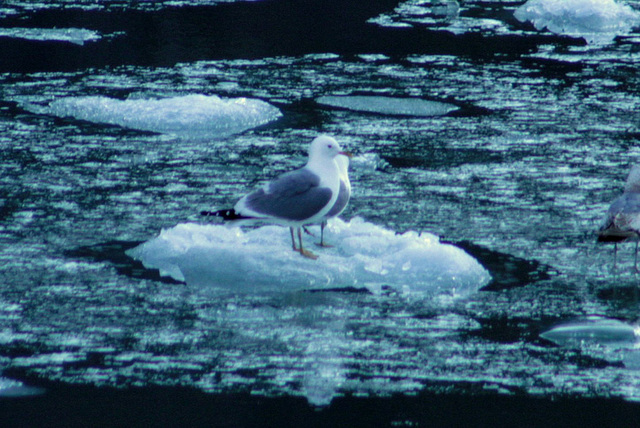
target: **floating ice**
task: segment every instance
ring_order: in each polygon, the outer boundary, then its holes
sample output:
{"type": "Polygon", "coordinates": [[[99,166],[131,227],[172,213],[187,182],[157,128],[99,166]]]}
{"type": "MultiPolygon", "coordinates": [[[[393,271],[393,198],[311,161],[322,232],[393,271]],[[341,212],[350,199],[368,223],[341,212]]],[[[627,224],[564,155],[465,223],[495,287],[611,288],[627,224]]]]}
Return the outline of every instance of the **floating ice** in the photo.
{"type": "Polygon", "coordinates": [[[540,336],[559,345],[566,346],[579,345],[582,343],[590,343],[608,345],[617,345],[634,344],[637,340],[635,328],[630,325],[617,320],[598,318],[593,318],[559,325],[541,334],[540,336]]]}
{"type": "Polygon", "coordinates": [[[372,172],[376,170],[381,170],[388,166],[388,162],[381,158],[379,154],[370,152],[372,153],[366,153],[352,157],[350,163],[353,168],[363,172],[372,172]]]}
{"type": "MultiPolygon", "coordinates": [[[[322,250],[318,260],[309,260],[292,251],[289,230],[279,226],[267,226],[246,231],[240,228],[221,225],[181,224],[161,232],[159,236],[129,251],[128,255],[141,261],[148,268],[158,269],[162,275],[186,282],[193,286],[212,286],[230,288],[236,291],[289,290],[307,287],[366,287],[375,292],[385,285],[404,291],[463,296],[473,293],[489,282],[490,275],[476,260],[458,247],[440,243],[438,237],[430,234],[410,232],[401,235],[356,218],[347,223],[339,219],[332,220],[324,234],[334,247],[322,250]]],[[[307,237],[308,246],[312,239],[307,237]]]]}
{"type": "Polygon", "coordinates": [[[514,16],[522,22],[531,21],[539,31],[545,28],[554,33],[579,38],[584,38],[589,44],[602,45],[611,43],[616,36],[629,33],[634,26],[640,25],[640,14],[627,5],[617,3],[613,0],[530,0],[515,11],[514,16]]]}
{"type": "Polygon", "coordinates": [[[36,41],[54,41],[67,42],[79,45],[83,45],[87,42],[100,40],[102,37],[99,33],[88,29],[70,28],[0,28],[0,37],[6,37],[17,38],[36,41]]]}
{"type": "Polygon", "coordinates": [[[134,129],[170,134],[182,137],[197,138],[223,137],[271,122],[281,116],[279,109],[266,102],[257,99],[239,98],[226,99],[215,96],[195,94],[162,99],[134,99],[120,100],[101,96],[69,97],[53,101],[46,108],[33,105],[25,105],[26,109],[43,114],[50,114],[61,117],[70,116],[79,119],[94,122],[112,124],[134,129]]]}
{"type": "MultiPolygon", "coordinates": [[[[397,5],[393,11],[384,13],[368,20],[366,22],[389,28],[399,28],[408,27],[425,28],[438,31],[446,31],[458,35],[474,32],[480,32],[485,35],[497,35],[513,33],[503,20],[484,18],[467,14],[460,15],[460,2],[456,0],[406,0],[397,5]]],[[[473,8],[479,5],[471,6],[466,1],[465,6],[473,8]]],[[[509,0],[515,2],[519,0],[509,0]]]]}
{"type": "Polygon", "coordinates": [[[168,8],[173,9],[177,7],[186,7],[213,6],[224,3],[259,1],[260,0],[147,0],[125,1],[65,0],[27,1],[21,0],[5,0],[0,3],[0,18],[2,17],[2,13],[15,15],[28,16],[43,10],[55,10],[59,9],[66,10],[70,9],[86,11],[106,11],[111,12],[119,10],[128,10],[157,11],[168,8]],[[2,8],[3,5],[11,6],[11,8],[2,8]]]}
{"type": "Polygon", "coordinates": [[[403,98],[379,96],[353,95],[351,96],[323,96],[316,99],[316,102],[322,105],[361,112],[374,113],[389,115],[416,116],[439,116],[457,110],[458,106],[442,102],[425,100],[416,98],[403,98]]]}

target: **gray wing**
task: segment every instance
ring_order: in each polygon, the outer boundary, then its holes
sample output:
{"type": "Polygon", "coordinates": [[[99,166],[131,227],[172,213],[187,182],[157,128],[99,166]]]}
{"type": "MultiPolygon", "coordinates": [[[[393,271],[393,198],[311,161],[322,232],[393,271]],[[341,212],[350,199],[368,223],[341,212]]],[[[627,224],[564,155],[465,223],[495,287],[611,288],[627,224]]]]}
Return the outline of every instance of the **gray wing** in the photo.
{"type": "Polygon", "coordinates": [[[349,201],[350,197],[350,193],[344,181],[341,180],[340,183],[339,193],[337,198],[333,206],[329,212],[324,217],[330,218],[334,217],[340,214],[346,207],[349,201]]]}
{"type": "Polygon", "coordinates": [[[599,230],[601,232],[633,232],[637,233],[640,229],[640,193],[626,193],[613,201],[599,230]]]}
{"type": "Polygon", "coordinates": [[[320,187],[320,177],[306,169],[303,168],[283,175],[268,184],[267,189],[261,188],[245,196],[236,206],[243,204],[249,209],[262,215],[293,221],[303,221],[315,215],[324,208],[331,199],[332,193],[328,187],[320,187]]]}

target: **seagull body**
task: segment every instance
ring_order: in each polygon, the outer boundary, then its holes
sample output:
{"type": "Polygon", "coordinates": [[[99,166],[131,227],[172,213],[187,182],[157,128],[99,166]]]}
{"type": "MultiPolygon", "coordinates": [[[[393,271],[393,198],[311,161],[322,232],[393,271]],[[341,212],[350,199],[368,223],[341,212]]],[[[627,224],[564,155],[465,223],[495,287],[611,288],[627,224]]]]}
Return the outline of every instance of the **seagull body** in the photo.
{"type": "Polygon", "coordinates": [[[637,271],[637,263],[638,241],[640,234],[640,165],[637,165],[632,168],[626,181],[623,194],[612,202],[598,231],[598,242],[614,242],[614,265],[615,263],[615,256],[617,249],[617,243],[627,241],[636,241],[635,261],[634,266],[637,271]]]}
{"type": "Polygon", "coordinates": [[[246,195],[238,201],[232,209],[222,210],[213,212],[203,211],[202,215],[217,216],[229,221],[242,221],[242,223],[271,223],[290,227],[293,249],[310,258],[318,257],[304,249],[302,243],[301,228],[306,224],[320,223],[335,204],[339,197],[340,177],[337,163],[334,161],[337,156],[344,153],[335,139],[327,136],[319,136],[312,141],[309,150],[309,160],[305,166],[297,170],[286,173],[267,183],[260,188],[246,195]],[[296,229],[300,246],[296,247],[294,229],[296,229]]]}
{"type": "Polygon", "coordinates": [[[337,165],[339,174],[340,182],[338,196],[330,211],[323,217],[321,224],[321,240],[318,245],[323,247],[327,246],[324,242],[323,237],[325,228],[329,219],[336,217],[342,213],[348,204],[351,194],[351,185],[348,173],[349,161],[350,155],[348,153],[336,157],[335,162],[337,165]]]}

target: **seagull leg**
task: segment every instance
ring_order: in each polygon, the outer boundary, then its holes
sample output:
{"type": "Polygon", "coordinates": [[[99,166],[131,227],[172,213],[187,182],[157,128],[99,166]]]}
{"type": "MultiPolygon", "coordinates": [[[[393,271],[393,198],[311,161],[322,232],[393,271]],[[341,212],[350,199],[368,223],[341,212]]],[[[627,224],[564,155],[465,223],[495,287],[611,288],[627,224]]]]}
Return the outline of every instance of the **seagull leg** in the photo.
{"type": "Polygon", "coordinates": [[[315,244],[320,247],[329,248],[333,247],[332,245],[326,244],[324,242],[324,238],[323,240],[324,234],[324,230],[327,224],[327,222],[326,220],[322,222],[320,226],[321,228],[321,238],[320,243],[315,244]]]}
{"type": "Polygon", "coordinates": [[[297,228],[297,229],[299,244],[299,251],[302,256],[309,258],[314,260],[318,258],[318,256],[309,251],[304,249],[303,247],[302,240],[302,229],[301,227],[297,228]]]}
{"type": "Polygon", "coordinates": [[[290,227],[290,231],[292,242],[292,247],[294,251],[298,251],[297,247],[296,246],[294,234],[294,231],[292,227],[290,227]]]}

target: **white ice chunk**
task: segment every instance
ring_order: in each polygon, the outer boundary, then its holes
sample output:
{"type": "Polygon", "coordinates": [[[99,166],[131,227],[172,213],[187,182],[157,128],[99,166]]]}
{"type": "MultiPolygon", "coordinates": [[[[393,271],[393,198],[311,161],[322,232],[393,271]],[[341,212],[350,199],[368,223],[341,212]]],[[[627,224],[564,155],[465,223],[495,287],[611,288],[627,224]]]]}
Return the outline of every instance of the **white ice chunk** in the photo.
{"type": "Polygon", "coordinates": [[[36,41],[54,41],[67,42],[79,45],[83,45],[87,42],[100,40],[102,37],[98,32],[86,29],[74,28],[27,28],[15,27],[13,28],[0,28],[0,37],[6,37],[17,38],[36,41]]]}
{"type": "Polygon", "coordinates": [[[312,242],[319,239],[305,236],[306,246],[320,255],[319,260],[310,260],[291,250],[291,241],[288,228],[269,226],[248,230],[221,225],[181,224],[161,232],[159,236],[129,251],[128,255],[141,261],[146,267],[159,269],[161,273],[186,282],[190,285],[223,287],[242,292],[269,290],[289,290],[307,287],[366,287],[376,292],[383,284],[407,291],[465,296],[476,291],[489,282],[490,275],[476,260],[461,249],[452,245],[440,243],[438,237],[426,233],[408,232],[400,235],[356,217],[348,223],[338,219],[331,220],[324,237],[335,247],[321,250],[313,248],[312,242]]]}
{"type": "Polygon", "coordinates": [[[514,16],[522,22],[531,21],[539,31],[545,28],[554,33],[579,38],[584,38],[589,44],[604,45],[611,43],[616,36],[629,33],[633,27],[640,25],[640,13],[628,6],[612,0],[529,0],[515,11],[514,16]]]}
{"type": "Polygon", "coordinates": [[[364,172],[372,172],[376,170],[384,169],[388,164],[385,160],[381,158],[379,154],[370,152],[371,153],[366,153],[352,157],[350,163],[354,170],[358,170],[364,172]]]}
{"type": "Polygon", "coordinates": [[[280,117],[282,113],[274,106],[259,99],[237,98],[227,99],[212,95],[194,94],[161,99],[133,99],[121,100],[100,96],[68,97],[55,100],[45,107],[29,105],[24,108],[43,114],[49,114],[61,117],[71,117],[92,122],[112,124],[134,129],[170,134],[187,138],[212,138],[226,136],[268,123],[280,117]]]}
{"type": "Polygon", "coordinates": [[[541,334],[540,336],[559,345],[566,346],[572,346],[579,345],[583,343],[589,343],[605,345],[623,345],[627,344],[632,345],[636,343],[637,339],[635,328],[630,325],[617,320],[600,318],[592,318],[559,325],[541,334]]]}
{"type": "Polygon", "coordinates": [[[387,115],[417,116],[419,117],[444,115],[459,108],[452,104],[442,102],[425,100],[417,98],[403,98],[383,96],[353,95],[351,96],[323,96],[316,99],[316,102],[322,105],[338,108],[346,109],[360,112],[375,113],[387,115]]]}

